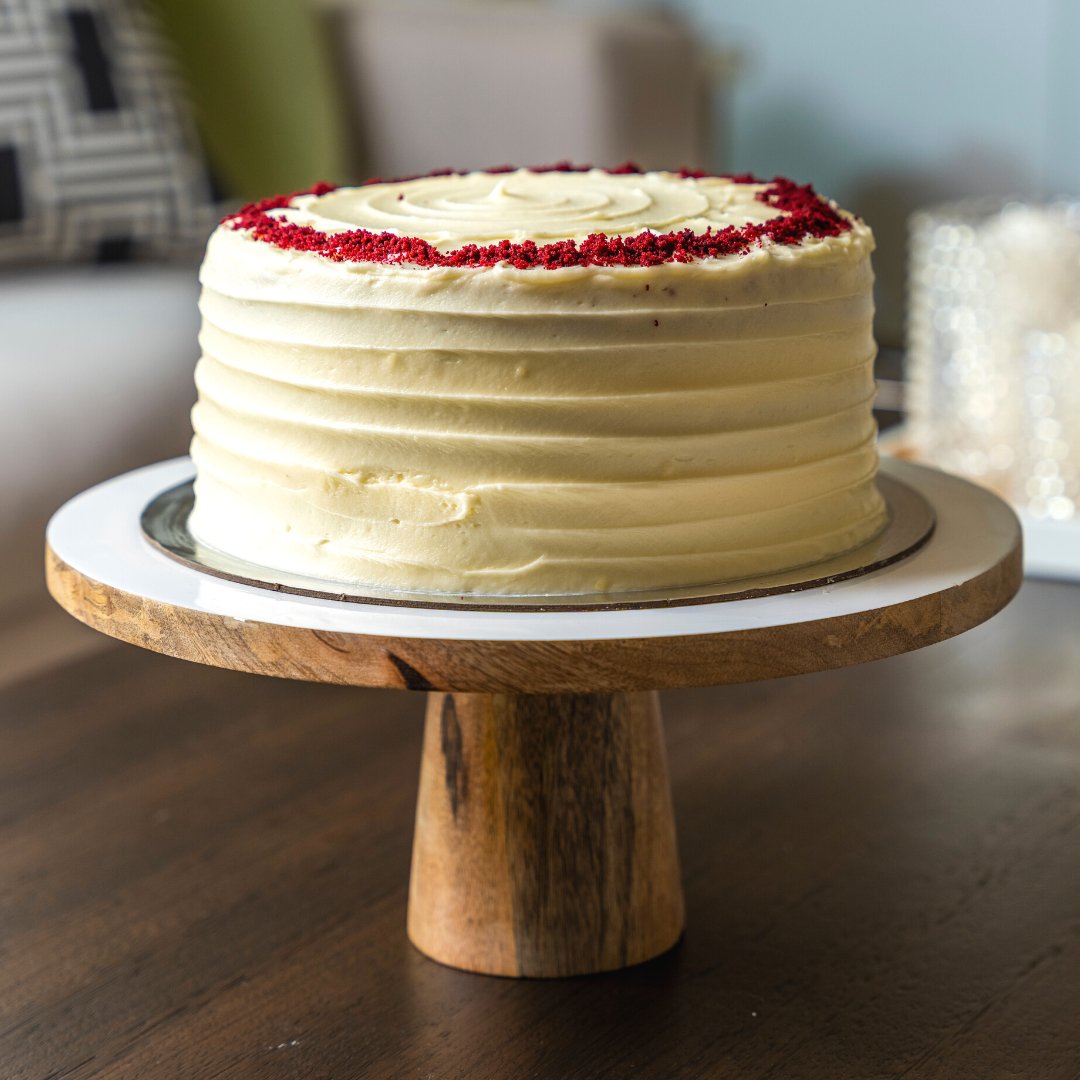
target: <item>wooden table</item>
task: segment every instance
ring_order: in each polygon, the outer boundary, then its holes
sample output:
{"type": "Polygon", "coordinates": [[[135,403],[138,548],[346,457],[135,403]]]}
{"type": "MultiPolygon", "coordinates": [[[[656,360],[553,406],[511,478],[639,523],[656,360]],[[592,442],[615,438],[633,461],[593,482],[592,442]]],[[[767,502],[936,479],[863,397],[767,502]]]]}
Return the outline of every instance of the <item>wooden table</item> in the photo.
{"type": "Polygon", "coordinates": [[[945,644],[870,665],[772,682],[665,694],[670,760],[689,914],[685,941],[659,960],[618,974],[549,982],[472,976],[433,964],[410,948],[403,929],[423,695],[291,683],[194,666],[120,645],[0,691],[0,1075],[5,1080],[166,1078],[541,1077],[938,1078],[1080,1078],[1080,588],[1029,582],[1013,605],[988,624],[945,644]]]}

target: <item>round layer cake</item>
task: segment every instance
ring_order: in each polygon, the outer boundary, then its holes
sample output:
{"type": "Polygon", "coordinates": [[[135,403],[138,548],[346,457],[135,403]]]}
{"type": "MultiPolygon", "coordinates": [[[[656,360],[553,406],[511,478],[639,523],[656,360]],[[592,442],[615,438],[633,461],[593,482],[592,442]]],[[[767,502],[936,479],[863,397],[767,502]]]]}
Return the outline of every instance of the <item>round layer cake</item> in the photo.
{"type": "Polygon", "coordinates": [[[203,318],[192,453],[198,473],[190,529],[203,542],[254,563],[337,582],[414,592],[540,595],[630,591],[719,583],[816,562],[864,543],[883,527],[886,512],[876,487],[870,230],[859,220],[790,180],[561,167],[452,173],[286,196],[255,204],[224,220],[210,240],[201,273],[203,318]]]}

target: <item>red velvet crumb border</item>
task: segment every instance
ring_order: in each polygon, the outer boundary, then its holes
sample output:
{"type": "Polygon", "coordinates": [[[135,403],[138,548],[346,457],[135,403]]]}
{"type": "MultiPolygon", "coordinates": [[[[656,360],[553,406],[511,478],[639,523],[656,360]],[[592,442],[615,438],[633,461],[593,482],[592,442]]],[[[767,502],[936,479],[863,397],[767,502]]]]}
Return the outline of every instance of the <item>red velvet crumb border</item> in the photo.
{"type": "MultiPolygon", "coordinates": [[[[670,262],[680,263],[743,254],[766,241],[792,247],[805,239],[835,236],[851,229],[851,223],[809,185],[800,185],[782,176],[763,182],[748,174],[725,175],[734,183],[767,183],[755,197],[782,212],[765,222],[696,233],[690,229],[662,234],[645,231],[628,237],[596,233],[579,242],[571,239],[543,244],[505,240],[486,245],[469,244],[443,252],[421,238],[359,229],[328,234],[311,227],[293,224],[274,217],[271,211],[288,207],[301,195],[322,195],[335,190],[335,185],[320,183],[309,189],[252,203],[223,219],[223,226],[249,232],[252,238],[288,250],[312,252],[333,261],[415,265],[423,267],[455,267],[478,268],[504,264],[521,269],[556,269],[581,266],[624,266],[647,267],[670,262]]],[[[592,166],[561,163],[529,169],[534,172],[585,172],[592,166]]],[[[606,171],[616,175],[636,174],[644,171],[630,162],[606,171]]],[[[403,177],[390,180],[375,178],[365,183],[402,183],[423,177],[403,177]]],[[[677,174],[688,179],[711,175],[702,171],[683,169],[677,174]]],[[[493,174],[514,171],[514,166],[500,166],[486,171],[493,174]]],[[[463,175],[449,169],[425,175],[463,175]]]]}

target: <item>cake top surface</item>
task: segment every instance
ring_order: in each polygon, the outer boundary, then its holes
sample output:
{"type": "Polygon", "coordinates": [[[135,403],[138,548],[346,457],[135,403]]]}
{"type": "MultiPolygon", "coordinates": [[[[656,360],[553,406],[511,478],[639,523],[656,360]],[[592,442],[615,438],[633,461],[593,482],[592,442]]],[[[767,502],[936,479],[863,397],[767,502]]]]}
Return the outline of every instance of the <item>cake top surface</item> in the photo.
{"type": "Polygon", "coordinates": [[[745,254],[755,247],[771,244],[790,246],[850,231],[854,219],[807,187],[779,177],[767,182],[748,176],[716,176],[690,172],[642,172],[631,164],[610,170],[562,164],[550,167],[443,173],[336,188],[328,184],[248,205],[222,222],[224,228],[246,232],[252,239],[288,250],[311,252],[334,261],[453,267],[513,266],[522,269],[580,266],[651,266],[667,262],[681,263],[745,254]]]}

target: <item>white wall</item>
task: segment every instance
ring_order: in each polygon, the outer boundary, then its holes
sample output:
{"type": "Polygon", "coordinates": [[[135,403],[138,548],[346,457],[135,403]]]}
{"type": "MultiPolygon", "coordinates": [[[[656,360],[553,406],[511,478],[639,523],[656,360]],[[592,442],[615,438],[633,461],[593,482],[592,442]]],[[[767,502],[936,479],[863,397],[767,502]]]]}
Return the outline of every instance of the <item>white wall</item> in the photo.
{"type": "Polygon", "coordinates": [[[1075,48],[1079,5],[1073,0],[966,0],[905,0],[905,4],[855,3],[850,0],[775,0],[767,6],[742,0],[679,0],[678,7],[714,41],[733,44],[746,51],[746,66],[735,96],[734,151],[741,165],[758,171],[808,171],[824,189],[848,199],[868,177],[916,174],[935,186],[1028,189],[1077,186],[1075,153],[1063,153],[1059,124],[1065,95],[1080,88],[1067,53],[1075,48]]]}

